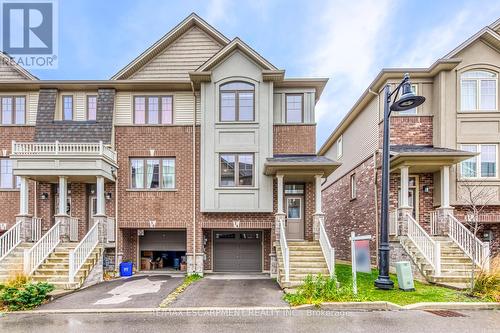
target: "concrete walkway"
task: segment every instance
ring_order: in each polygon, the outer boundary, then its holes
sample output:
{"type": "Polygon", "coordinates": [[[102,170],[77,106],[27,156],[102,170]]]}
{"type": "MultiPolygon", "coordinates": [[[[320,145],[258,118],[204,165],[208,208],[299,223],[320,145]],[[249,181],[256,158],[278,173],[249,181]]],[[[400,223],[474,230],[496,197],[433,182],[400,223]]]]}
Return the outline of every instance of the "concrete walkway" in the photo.
{"type": "Polygon", "coordinates": [[[91,309],[131,308],[158,307],[162,300],[183,282],[183,277],[172,277],[168,275],[159,275],[155,274],[150,276],[136,276],[102,283],[61,297],[47,304],[43,305],[37,309],[42,310],[69,309],[80,309],[84,308],[91,309]]]}
{"type": "Polygon", "coordinates": [[[221,276],[213,277],[204,278],[192,284],[169,305],[169,307],[249,307],[256,306],[260,307],[279,306],[287,306],[288,304],[282,299],[284,294],[277,284],[273,279],[251,278],[246,279],[243,277],[236,279],[233,275],[225,279],[221,276]]]}

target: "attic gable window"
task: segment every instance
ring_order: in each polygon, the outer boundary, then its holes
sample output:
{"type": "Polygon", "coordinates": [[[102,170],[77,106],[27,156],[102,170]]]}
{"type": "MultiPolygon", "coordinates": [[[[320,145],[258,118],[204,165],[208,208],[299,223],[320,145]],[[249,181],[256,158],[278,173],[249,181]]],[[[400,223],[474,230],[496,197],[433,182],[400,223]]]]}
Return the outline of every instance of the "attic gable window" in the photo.
{"type": "Polygon", "coordinates": [[[220,86],[220,122],[235,122],[254,121],[254,96],[255,88],[253,84],[242,82],[230,82],[220,86]]]}
{"type": "Polygon", "coordinates": [[[493,111],[497,110],[497,93],[498,77],[496,73],[482,70],[473,70],[462,73],[461,77],[461,111],[493,111]]]}
{"type": "Polygon", "coordinates": [[[156,125],[173,124],[173,96],[134,96],[134,124],[143,125],[156,125]]]}

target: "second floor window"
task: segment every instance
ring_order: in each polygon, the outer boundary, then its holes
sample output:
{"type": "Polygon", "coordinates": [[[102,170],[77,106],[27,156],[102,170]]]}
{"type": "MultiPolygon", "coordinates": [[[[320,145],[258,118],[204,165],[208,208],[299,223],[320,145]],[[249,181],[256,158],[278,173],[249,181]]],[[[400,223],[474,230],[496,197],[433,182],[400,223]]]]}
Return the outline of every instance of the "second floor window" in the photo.
{"type": "Polygon", "coordinates": [[[473,111],[482,110],[489,111],[497,109],[497,74],[489,71],[474,70],[472,71],[467,71],[461,75],[461,111],[473,111]]]}
{"type": "Polygon", "coordinates": [[[0,160],[0,189],[10,189],[19,188],[20,182],[19,177],[17,177],[13,175],[12,164],[12,160],[11,160],[7,158],[3,158],[1,159],[0,160]]]}
{"type": "Polygon", "coordinates": [[[341,135],[337,140],[337,144],[336,142],[337,148],[337,159],[341,157],[342,157],[343,153],[343,136],[341,135]]]}
{"type": "Polygon", "coordinates": [[[220,154],[220,186],[224,187],[247,186],[253,186],[254,160],[254,154],[220,154]]]}
{"type": "Polygon", "coordinates": [[[253,121],[255,120],[254,113],[254,85],[244,82],[230,82],[220,86],[220,121],[224,122],[253,121]]]}
{"type": "Polygon", "coordinates": [[[26,123],[26,96],[6,96],[1,98],[0,109],[0,120],[2,125],[21,125],[26,123]]]}
{"type": "Polygon", "coordinates": [[[461,146],[461,150],[472,152],[479,152],[480,154],[461,163],[461,174],[462,178],[493,178],[497,177],[497,145],[491,144],[465,144],[461,146]]]}
{"type": "Polygon", "coordinates": [[[69,95],[66,95],[62,97],[63,111],[63,120],[68,121],[74,120],[73,119],[73,96],[69,95]]]}
{"type": "Polygon", "coordinates": [[[303,123],[303,94],[286,94],[286,123],[303,123]]]}
{"type": "Polygon", "coordinates": [[[89,96],[87,96],[87,120],[91,121],[95,121],[96,120],[97,110],[97,96],[93,95],[89,96]]]}
{"type": "Polygon", "coordinates": [[[173,124],[173,96],[134,96],[134,124],[147,124],[151,125],[166,124],[173,124]]]}
{"type": "Polygon", "coordinates": [[[130,160],[131,174],[131,188],[136,189],[175,189],[175,158],[149,158],[145,159],[141,158],[135,158],[130,160]]]}

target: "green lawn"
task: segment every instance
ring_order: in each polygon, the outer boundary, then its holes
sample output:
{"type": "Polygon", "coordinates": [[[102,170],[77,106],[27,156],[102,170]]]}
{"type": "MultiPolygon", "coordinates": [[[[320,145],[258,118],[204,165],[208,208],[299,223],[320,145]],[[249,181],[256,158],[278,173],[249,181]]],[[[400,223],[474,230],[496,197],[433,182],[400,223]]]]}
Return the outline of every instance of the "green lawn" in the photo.
{"type": "Polygon", "coordinates": [[[336,264],[336,275],[341,287],[339,291],[333,291],[332,284],[329,285],[326,278],[321,284],[316,280],[299,289],[295,295],[287,294],[284,298],[293,305],[312,303],[318,303],[332,301],[388,301],[400,305],[404,305],[421,302],[470,302],[485,301],[481,299],[470,297],[464,292],[422,283],[415,281],[415,291],[405,291],[399,290],[397,283],[397,277],[391,273],[391,278],[395,283],[395,288],[392,290],[380,290],[374,287],[374,281],[378,275],[378,270],[373,270],[371,274],[357,272],[358,297],[353,297],[351,288],[352,284],[351,266],[343,264],[336,264]]]}

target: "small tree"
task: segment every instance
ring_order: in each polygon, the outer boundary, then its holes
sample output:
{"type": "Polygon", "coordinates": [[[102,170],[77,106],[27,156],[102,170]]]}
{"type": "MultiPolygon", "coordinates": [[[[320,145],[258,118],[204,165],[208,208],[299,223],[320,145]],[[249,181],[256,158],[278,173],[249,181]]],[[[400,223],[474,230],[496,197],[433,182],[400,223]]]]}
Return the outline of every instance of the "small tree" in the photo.
{"type": "MultiPolygon", "coordinates": [[[[468,180],[464,180],[460,186],[461,190],[459,196],[459,198],[466,210],[466,215],[463,223],[466,225],[476,238],[480,227],[480,216],[485,207],[495,198],[496,194],[492,189],[480,182],[475,182],[468,180]]],[[[471,257],[471,270],[470,289],[473,290],[475,281],[475,264],[474,259],[476,255],[476,246],[471,246],[472,250],[471,257]]],[[[489,258],[485,258],[487,261],[489,258]]]]}

